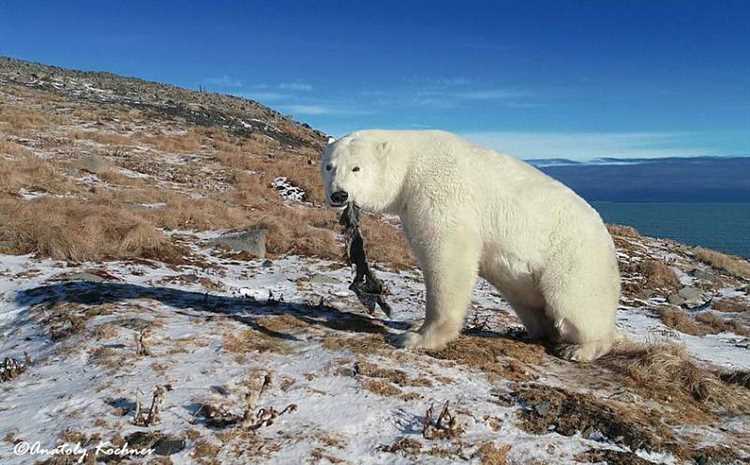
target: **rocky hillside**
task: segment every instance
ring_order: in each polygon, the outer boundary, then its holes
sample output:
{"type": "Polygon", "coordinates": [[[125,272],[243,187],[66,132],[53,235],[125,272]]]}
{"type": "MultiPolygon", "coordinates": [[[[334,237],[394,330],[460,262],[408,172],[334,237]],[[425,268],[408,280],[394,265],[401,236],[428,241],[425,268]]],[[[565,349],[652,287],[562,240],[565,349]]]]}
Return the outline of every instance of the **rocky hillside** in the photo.
{"type": "Polygon", "coordinates": [[[586,366],[559,360],[537,341],[529,340],[507,304],[487,282],[479,281],[462,337],[441,352],[396,351],[390,337],[423,319],[424,286],[393,219],[368,217],[364,226],[371,255],[390,291],[393,318],[368,313],[348,289],[351,271],[341,259],[342,247],[335,213],[323,208],[316,161],[325,136],[254,102],[98,73],[83,73],[0,58],[0,363],[0,463],[274,464],[411,463],[540,464],[740,464],[750,460],[750,263],[738,258],[639,235],[633,228],[612,225],[625,287],[617,322],[627,339],[609,356],[586,366]]]}

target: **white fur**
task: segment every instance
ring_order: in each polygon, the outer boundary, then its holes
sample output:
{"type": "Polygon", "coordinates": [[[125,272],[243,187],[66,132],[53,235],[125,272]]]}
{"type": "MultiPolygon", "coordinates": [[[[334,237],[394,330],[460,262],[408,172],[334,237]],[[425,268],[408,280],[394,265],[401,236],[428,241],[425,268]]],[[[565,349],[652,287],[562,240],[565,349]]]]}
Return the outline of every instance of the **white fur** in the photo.
{"type": "Polygon", "coordinates": [[[546,339],[555,343],[561,356],[578,361],[592,360],[606,353],[616,339],[615,318],[620,292],[620,279],[613,242],[597,212],[570,189],[522,161],[472,144],[452,134],[440,131],[391,131],[373,130],[355,132],[328,145],[320,163],[327,196],[338,190],[347,191],[350,200],[366,210],[399,215],[409,242],[422,268],[427,292],[425,321],[419,332],[406,332],[400,339],[401,347],[441,348],[459,334],[477,274],[494,285],[511,304],[532,338],[546,339]]]}

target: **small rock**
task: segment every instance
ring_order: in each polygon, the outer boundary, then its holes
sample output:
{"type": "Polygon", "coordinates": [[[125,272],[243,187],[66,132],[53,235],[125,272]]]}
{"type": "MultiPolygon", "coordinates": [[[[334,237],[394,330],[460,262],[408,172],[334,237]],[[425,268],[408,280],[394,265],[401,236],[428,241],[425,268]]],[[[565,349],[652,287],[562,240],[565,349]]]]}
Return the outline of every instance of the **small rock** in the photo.
{"type": "Polygon", "coordinates": [[[98,156],[93,155],[89,155],[74,162],[73,166],[79,169],[95,174],[100,174],[110,169],[112,165],[106,160],[98,156]]]}
{"type": "Polygon", "coordinates": [[[247,252],[259,258],[265,258],[266,254],[266,240],[267,230],[252,228],[244,231],[228,233],[209,242],[214,245],[219,245],[227,247],[234,251],[243,252],[247,252]]]}
{"type": "Polygon", "coordinates": [[[107,280],[102,277],[98,275],[92,273],[86,272],[77,272],[69,275],[65,276],[65,281],[84,281],[98,283],[104,282],[107,280]]]}
{"type": "Polygon", "coordinates": [[[171,455],[177,453],[181,451],[185,448],[186,444],[184,439],[174,436],[163,436],[157,440],[152,447],[157,455],[166,456],[171,455]]]}
{"type": "Polygon", "coordinates": [[[310,283],[315,284],[336,284],[340,281],[332,277],[320,274],[314,274],[310,279],[310,283]]]}
{"type": "Polygon", "coordinates": [[[678,292],[679,296],[685,300],[685,303],[696,303],[701,302],[702,292],[699,288],[688,286],[683,288],[678,292]]]}
{"type": "Polygon", "coordinates": [[[686,301],[683,297],[678,294],[672,294],[667,298],[668,302],[674,305],[679,306],[680,306],[686,302],[686,301]]]}
{"type": "Polygon", "coordinates": [[[712,281],[715,277],[714,273],[708,270],[701,269],[697,269],[693,272],[693,276],[698,279],[710,281],[712,281]]]}

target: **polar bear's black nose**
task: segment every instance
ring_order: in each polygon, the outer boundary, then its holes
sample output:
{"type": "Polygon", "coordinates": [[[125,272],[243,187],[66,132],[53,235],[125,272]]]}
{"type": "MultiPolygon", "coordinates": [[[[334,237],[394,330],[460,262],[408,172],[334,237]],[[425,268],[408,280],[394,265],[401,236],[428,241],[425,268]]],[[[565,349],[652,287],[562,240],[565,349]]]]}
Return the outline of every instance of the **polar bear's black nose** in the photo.
{"type": "Polygon", "coordinates": [[[338,204],[342,204],[346,202],[348,198],[348,193],[344,191],[338,191],[331,194],[331,199],[334,203],[338,204]]]}

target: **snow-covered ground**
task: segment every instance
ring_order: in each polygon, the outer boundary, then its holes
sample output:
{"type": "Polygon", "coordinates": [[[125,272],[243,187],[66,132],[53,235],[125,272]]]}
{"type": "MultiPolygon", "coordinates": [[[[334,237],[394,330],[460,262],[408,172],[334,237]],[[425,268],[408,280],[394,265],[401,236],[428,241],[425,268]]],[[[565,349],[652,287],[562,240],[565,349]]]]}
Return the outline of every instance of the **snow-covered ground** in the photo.
{"type": "MultiPolygon", "coordinates": [[[[79,444],[92,457],[101,441],[145,445],[169,456],[172,464],[228,463],[395,463],[485,463],[488,445],[510,445],[508,463],[569,464],[588,450],[629,451],[627,444],[596,431],[565,436],[554,431],[535,435],[522,426],[518,414],[528,408],[523,402],[509,401],[519,382],[568,387],[579,367],[543,353],[543,349],[521,339],[506,339],[521,328],[507,305],[486,282],[478,283],[466,325],[482,326],[480,333],[495,332],[508,343],[495,362],[510,363],[514,354],[532,354],[505,378],[458,359],[394,349],[387,340],[423,317],[423,286],[419,272],[378,272],[389,288],[394,320],[366,314],[347,287],[352,273],[340,264],[294,256],[274,260],[236,261],[207,246],[212,234],[190,235],[196,264],[177,267],[146,261],[69,264],[25,256],[0,256],[0,305],[0,356],[31,361],[24,373],[0,385],[0,438],[5,438],[0,457],[2,464],[27,464],[47,457],[24,452],[25,445],[52,449],[64,443],[79,444]],[[227,418],[239,419],[247,411],[281,411],[293,405],[271,422],[249,431],[238,424],[218,426],[207,417],[208,410],[223,409],[227,418]],[[437,412],[447,403],[459,426],[442,439],[423,437],[423,419],[431,404],[437,412]],[[136,399],[148,408],[155,386],[166,386],[158,424],[147,426],[134,425],[136,399]],[[159,434],[144,440],[139,431],[159,434]]],[[[701,337],[684,335],[666,327],[643,308],[630,304],[620,309],[617,325],[631,338],[641,340],[679,339],[696,358],[726,368],[750,368],[747,340],[729,333],[701,337]]],[[[669,452],[640,450],[632,451],[653,463],[683,463],[669,452]]],[[[719,427],[690,425],[693,434],[714,438],[716,444],[728,441],[719,427]]],[[[747,415],[722,426],[740,437],[750,434],[747,415]]],[[[158,455],[156,451],[144,458],[129,456],[138,464],[158,455]]]]}

